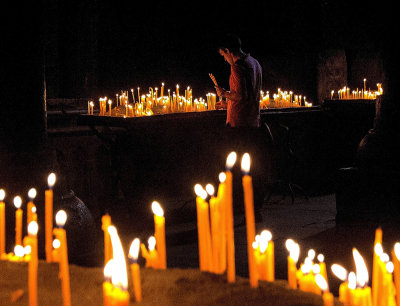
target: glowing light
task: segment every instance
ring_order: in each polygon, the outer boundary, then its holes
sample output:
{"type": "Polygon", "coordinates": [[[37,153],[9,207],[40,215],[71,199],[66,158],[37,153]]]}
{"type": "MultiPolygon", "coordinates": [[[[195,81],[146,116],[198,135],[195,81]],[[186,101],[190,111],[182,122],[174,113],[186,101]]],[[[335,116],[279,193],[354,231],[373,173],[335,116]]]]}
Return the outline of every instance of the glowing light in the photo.
{"type": "Polygon", "coordinates": [[[394,265],[393,262],[390,261],[386,263],[386,269],[388,273],[393,273],[394,269],[394,265]]]}
{"type": "Polygon", "coordinates": [[[376,243],[375,247],[374,245],[374,250],[377,255],[380,256],[383,254],[383,249],[381,244],[380,243],[376,243]]]}
{"type": "Polygon", "coordinates": [[[224,183],[226,179],[226,174],[224,172],[220,172],[222,173],[219,173],[219,179],[220,183],[224,183]]]}
{"type": "Polygon", "coordinates": [[[368,282],[368,271],[364,260],[360,254],[357,249],[353,248],[353,256],[355,261],[356,269],[356,279],[358,284],[362,287],[368,282]]]}
{"type": "Polygon", "coordinates": [[[356,290],[356,276],[354,272],[350,272],[348,276],[348,286],[349,288],[354,290],[355,288],[356,290]]]}
{"type": "Polygon", "coordinates": [[[61,243],[59,239],[54,239],[52,244],[54,249],[58,249],[61,245],[61,243]]]}
{"type": "Polygon", "coordinates": [[[129,251],[129,257],[133,259],[133,260],[137,260],[138,258],[140,246],[140,242],[139,238],[135,238],[132,242],[129,251]]]}
{"type": "Polygon", "coordinates": [[[22,200],[20,196],[16,196],[13,201],[14,205],[17,209],[20,209],[22,204],[22,200]]]}
{"type": "Polygon", "coordinates": [[[23,257],[25,253],[24,251],[24,247],[20,245],[16,245],[14,248],[14,254],[18,257],[23,257]]]}
{"type": "Polygon", "coordinates": [[[153,201],[152,204],[152,210],[155,215],[161,217],[163,217],[164,213],[164,212],[161,206],[157,201],[153,201]]]}
{"type": "Polygon", "coordinates": [[[38,223],[35,221],[31,221],[28,226],[28,234],[31,235],[36,235],[38,231],[38,223]]]}
{"type": "Polygon", "coordinates": [[[195,191],[196,195],[200,197],[204,200],[207,198],[207,193],[200,184],[196,184],[195,187],[195,191]]]}
{"type": "Polygon", "coordinates": [[[320,274],[316,274],[318,275],[315,275],[315,280],[317,284],[320,288],[322,291],[326,291],[328,288],[328,284],[324,277],[320,274]]]}
{"type": "Polygon", "coordinates": [[[317,259],[320,263],[324,262],[324,255],[322,254],[318,254],[317,259]]]}
{"type": "Polygon", "coordinates": [[[310,259],[313,260],[314,259],[316,254],[315,250],[311,249],[307,252],[309,253],[307,254],[310,259]]]}
{"type": "Polygon", "coordinates": [[[245,153],[242,158],[241,164],[241,168],[242,172],[247,173],[249,173],[250,169],[250,155],[247,153],[245,153]]]}
{"type": "Polygon", "coordinates": [[[30,245],[26,245],[24,248],[24,255],[29,255],[31,252],[31,246],[30,245]]]}
{"type": "Polygon", "coordinates": [[[153,251],[155,248],[156,244],[156,240],[154,236],[150,236],[148,240],[148,245],[149,251],[153,251]]]}
{"type": "Polygon", "coordinates": [[[345,281],[346,281],[347,277],[347,270],[343,267],[337,264],[333,264],[331,267],[331,269],[334,275],[340,279],[340,280],[345,281]]]}
{"type": "Polygon", "coordinates": [[[35,199],[35,198],[37,194],[37,192],[35,188],[31,188],[28,192],[28,197],[31,199],[35,199]]]}
{"type": "Polygon", "coordinates": [[[3,201],[5,197],[6,193],[5,193],[4,189],[0,189],[0,201],[3,201]]]}
{"type": "Polygon", "coordinates": [[[56,177],[55,173],[50,173],[47,180],[48,181],[48,185],[51,189],[53,187],[56,181],[56,177]]]}
{"type": "Polygon", "coordinates": [[[112,275],[112,284],[115,286],[119,286],[126,290],[127,290],[128,284],[126,264],[125,257],[121,242],[116,229],[113,225],[108,226],[108,231],[110,235],[113,251],[113,259],[114,259],[112,275]]]}
{"type": "Polygon", "coordinates": [[[237,156],[236,152],[231,152],[228,156],[226,162],[226,168],[229,170],[233,167],[236,161],[237,157],[237,156]]]}
{"type": "Polygon", "coordinates": [[[57,226],[62,227],[65,225],[67,219],[67,215],[65,211],[63,210],[59,210],[56,215],[56,218],[55,216],[57,226]]]}
{"type": "Polygon", "coordinates": [[[212,196],[214,194],[215,190],[214,186],[211,184],[207,184],[206,186],[206,190],[209,195],[212,196]]]}
{"type": "Polygon", "coordinates": [[[395,254],[398,260],[400,260],[400,244],[398,241],[396,244],[395,242],[394,248],[395,254]]]}

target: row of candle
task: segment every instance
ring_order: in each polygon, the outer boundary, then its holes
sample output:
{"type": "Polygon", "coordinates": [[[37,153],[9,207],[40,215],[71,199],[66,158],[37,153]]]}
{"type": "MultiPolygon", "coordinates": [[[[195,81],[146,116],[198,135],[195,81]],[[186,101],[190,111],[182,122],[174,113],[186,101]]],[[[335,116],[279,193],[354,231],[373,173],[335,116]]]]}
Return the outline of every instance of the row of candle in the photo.
{"type": "Polygon", "coordinates": [[[330,98],[333,99],[345,100],[354,99],[359,99],[374,100],[379,96],[383,94],[382,84],[381,83],[377,83],[377,88],[374,92],[370,89],[366,90],[366,79],[364,79],[364,88],[360,90],[359,89],[353,90],[350,93],[350,88],[346,86],[345,86],[337,91],[337,95],[333,89],[331,92],[330,98]]]}
{"type": "Polygon", "coordinates": [[[295,94],[291,91],[282,91],[279,87],[277,93],[272,94],[274,95],[270,99],[270,95],[269,91],[264,92],[264,91],[259,92],[261,96],[260,101],[260,109],[274,108],[299,107],[303,106],[306,107],[311,107],[313,104],[307,101],[306,96],[295,94]]]}

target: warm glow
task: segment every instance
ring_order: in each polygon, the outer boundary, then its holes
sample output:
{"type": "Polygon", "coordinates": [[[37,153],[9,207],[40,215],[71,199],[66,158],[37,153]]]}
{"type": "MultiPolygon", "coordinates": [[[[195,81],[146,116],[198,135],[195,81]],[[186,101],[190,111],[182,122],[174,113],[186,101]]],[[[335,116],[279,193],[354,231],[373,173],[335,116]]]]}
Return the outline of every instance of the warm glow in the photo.
{"type": "Polygon", "coordinates": [[[24,255],[29,255],[31,252],[31,246],[30,245],[26,245],[24,248],[24,255]]]}
{"type": "Polygon", "coordinates": [[[388,260],[390,259],[388,254],[386,253],[382,253],[380,256],[381,261],[386,263],[386,262],[390,261],[388,260]]]}
{"type": "Polygon", "coordinates": [[[394,249],[394,250],[397,260],[400,260],[400,244],[398,241],[396,244],[395,242],[394,249]]]}
{"type": "Polygon", "coordinates": [[[48,181],[48,185],[51,189],[53,187],[56,181],[56,177],[55,173],[50,173],[47,180],[48,181]]]}
{"type": "Polygon", "coordinates": [[[358,284],[362,287],[366,285],[368,281],[368,271],[364,260],[360,254],[357,249],[353,248],[353,256],[355,261],[356,269],[356,279],[358,284]]]}
{"type": "Polygon", "coordinates": [[[334,275],[340,279],[340,280],[345,281],[346,281],[347,277],[347,270],[343,267],[337,264],[333,264],[331,267],[331,269],[334,275]]]}
{"type": "Polygon", "coordinates": [[[67,219],[67,215],[65,211],[63,210],[59,210],[56,215],[55,218],[57,226],[62,227],[65,225],[67,219]]]}
{"type": "Polygon", "coordinates": [[[222,171],[219,175],[219,179],[220,183],[224,183],[226,179],[226,174],[223,172],[222,171]]]}
{"type": "Polygon", "coordinates": [[[154,236],[150,236],[148,240],[148,247],[149,251],[153,251],[155,249],[156,241],[156,240],[154,236]]]}
{"type": "Polygon", "coordinates": [[[377,255],[380,256],[383,254],[383,249],[381,244],[380,243],[376,243],[375,247],[374,245],[374,250],[377,255]]]}
{"type": "Polygon", "coordinates": [[[214,195],[215,189],[213,185],[211,184],[207,184],[206,186],[206,190],[207,192],[210,196],[214,195]]]}
{"type": "Polygon", "coordinates": [[[161,217],[163,217],[164,213],[164,212],[161,206],[157,201],[153,201],[152,204],[152,210],[155,215],[161,217]]]}
{"type": "Polygon", "coordinates": [[[37,194],[37,192],[35,188],[31,188],[28,192],[28,197],[31,199],[35,199],[35,198],[37,194]]]}
{"type": "Polygon", "coordinates": [[[326,291],[328,288],[328,284],[324,277],[320,274],[316,274],[318,275],[315,275],[315,280],[317,284],[320,288],[322,291],[326,291]]]}
{"type": "Polygon", "coordinates": [[[317,259],[320,263],[324,262],[324,255],[322,254],[318,254],[317,259]]]}
{"type": "Polygon", "coordinates": [[[307,261],[308,258],[307,257],[304,263],[301,267],[301,270],[303,274],[307,274],[310,273],[310,272],[312,268],[312,264],[310,260],[307,261]]]}
{"type": "Polygon", "coordinates": [[[17,209],[20,209],[22,204],[22,200],[20,196],[16,196],[13,201],[14,205],[17,209]]]}
{"type": "Polygon", "coordinates": [[[129,251],[129,257],[133,259],[133,260],[137,260],[138,258],[140,246],[140,242],[139,238],[135,238],[132,242],[129,251]]]}
{"type": "Polygon", "coordinates": [[[25,253],[24,251],[24,247],[20,245],[16,245],[14,248],[14,254],[18,257],[23,257],[25,253]]]}
{"type": "Polygon", "coordinates": [[[5,197],[6,194],[5,193],[4,189],[0,189],[0,201],[3,201],[5,197]]]}
{"type": "Polygon", "coordinates": [[[31,221],[28,226],[28,234],[31,235],[37,235],[38,229],[38,223],[35,221],[31,221]]]}
{"type": "Polygon", "coordinates": [[[112,284],[115,286],[119,286],[123,288],[121,289],[127,290],[128,284],[126,264],[124,252],[120,239],[118,235],[117,230],[113,225],[108,226],[108,231],[110,235],[112,245],[114,264],[113,262],[112,280],[112,284]]]}
{"type": "MultiPolygon", "coordinates": [[[[270,232],[268,231],[263,231],[259,237],[259,242],[260,252],[263,253],[265,252],[268,246],[269,240],[272,238],[269,238],[268,234],[264,233],[265,232],[270,232]]],[[[273,236],[270,233],[271,237],[273,236]]]]}
{"type": "Polygon", "coordinates": [[[37,210],[35,206],[32,206],[31,211],[32,213],[36,213],[37,210]]]}
{"type": "Polygon", "coordinates": [[[237,156],[236,152],[231,152],[228,156],[226,162],[226,168],[229,170],[233,167],[236,161],[237,157],[237,156]]]}
{"type": "Polygon", "coordinates": [[[242,172],[247,173],[249,173],[250,169],[250,155],[247,153],[245,153],[242,158],[241,164],[241,168],[242,172]]]}
{"type": "Polygon", "coordinates": [[[300,248],[298,244],[296,243],[291,239],[287,239],[285,243],[286,247],[290,253],[289,256],[294,260],[292,261],[297,262],[299,258],[300,252],[300,248]]]}
{"type": "Polygon", "coordinates": [[[262,239],[267,240],[265,241],[270,241],[272,238],[272,233],[268,230],[263,230],[260,235],[262,239]]]}
{"type": "Polygon", "coordinates": [[[349,289],[355,289],[356,287],[356,276],[354,272],[350,272],[348,276],[348,285],[349,289]]]}
{"type": "Polygon", "coordinates": [[[321,271],[319,264],[314,264],[312,268],[313,273],[315,274],[319,274],[321,271]]]}
{"type": "Polygon", "coordinates": [[[110,259],[106,264],[104,268],[104,278],[109,279],[112,277],[113,266],[114,260],[112,259],[110,259]]]}
{"type": "Polygon", "coordinates": [[[285,243],[285,245],[288,251],[291,251],[295,243],[292,239],[287,239],[285,243]]]}
{"type": "Polygon", "coordinates": [[[61,245],[61,243],[59,239],[54,239],[52,244],[54,249],[58,249],[61,245]]]}
{"type": "Polygon", "coordinates": [[[390,261],[386,263],[386,269],[388,273],[393,273],[394,269],[394,265],[393,262],[390,261]]]}
{"type": "Polygon", "coordinates": [[[200,197],[204,200],[207,198],[207,193],[200,184],[196,184],[195,187],[195,191],[196,195],[200,197]]]}
{"type": "Polygon", "coordinates": [[[308,251],[308,256],[312,261],[314,259],[316,254],[315,250],[311,249],[308,251]]]}

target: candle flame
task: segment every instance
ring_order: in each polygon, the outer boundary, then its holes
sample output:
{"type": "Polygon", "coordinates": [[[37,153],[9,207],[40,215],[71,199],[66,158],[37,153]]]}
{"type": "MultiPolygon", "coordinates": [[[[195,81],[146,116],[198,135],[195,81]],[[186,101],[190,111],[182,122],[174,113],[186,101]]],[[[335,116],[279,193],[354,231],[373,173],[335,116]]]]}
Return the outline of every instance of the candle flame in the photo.
{"type": "Polygon", "coordinates": [[[57,226],[62,227],[65,225],[67,219],[67,215],[65,211],[63,210],[59,210],[56,215],[55,217],[57,226]]]}
{"type": "Polygon", "coordinates": [[[155,215],[161,217],[163,217],[164,213],[164,212],[161,206],[157,201],[153,201],[152,204],[152,210],[155,215]]]}
{"type": "Polygon", "coordinates": [[[54,239],[52,244],[54,249],[58,249],[61,245],[61,243],[59,239],[54,239]]]}
{"type": "Polygon", "coordinates": [[[6,193],[5,193],[4,189],[0,189],[0,201],[3,201],[5,197],[6,193]]]}
{"type": "Polygon", "coordinates": [[[196,195],[200,197],[204,200],[207,198],[207,193],[200,184],[196,184],[195,187],[195,191],[196,195]]]}
{"type": "Polygon", "coordinates": [[[28,196],[30,199],[34,199],[36,197],[37,193],[37,192],[35,188],[31,188],[28,192],[28,196]]]}
{"type": "Polygon", "coordinates": [[[121,289],[127,290],[128,284],[126,264],[124,252],[117,230],[113,225],[108,226],[108,231],[110,235],[112,245],[114,264],[113,262],[112,280],[112,284],[115,286],[119,286],[123,288],[121,289]]]}
{"type": "Polygon", "coordinates": [[[248,173],[250,170],[250,155],[247,153],[245,153],[242,158],[241,164],[241,168],[244,173],[248,173]]]}
{"type": "Polygon", "coordinates": [[[380,257],[381,261],[384,262],[388,262],[389,260],[389,255],[386,253],[382,253],[380,257]]]}
{"type": "Polygon", "coordinates": [[[226,179],[226,174],[223,172],[222,171],[219,175],[219,179],[220,183],[224,183],[226,179]]]}
{"type": "Polygon", "coordinates": [[[322,254],[318,254],[317,258],[320,263],[324,262],[324,255],[322,254]]]}
{"type": "Polygon", "coordinates": [[[132,242],[129,251],[129,257],[135,260],[139,259],[138,258],[140,247],[140,242],[139,238],[135,238],[132,242]]]}
{"type": "Polygon", "coordinates": [[[353,248],[353,256],[355,261],[356,269],[356,279],[358,284],[362,287],[366,285],[368,281],[368,271],[364,260],[361,255],[356,248],[353,248]]]}
{"type": "Polygon", "coordinates": [[[207,184],[206,186],[206,190],[207,192],[210,196],[214,195],[215,189],[213,185],[211,184],[207,184]]]}
{"type": "Polygon", "coordinates": [[[263,230],[260,235],[262,239],[266,239],[264,240],[269,241],[272,239],[272,233],[268,230],[263,230]]]}
{"type": "Polygon", "coordinates": [[[104,268],[104,277],[105,279],[109,279],[113,276],[112,275],[114,260],[112,259],[110,259],[106,264],[104,268]]]}
{"type": "Polygon", "coordinates": [[[312,264],[310,260],[306,260],[310,258],[306,258],[306,259],[304,263],[301,267],[301,270],[303,274],[307,274],[310,273],[310,272],[312,268],[312,264]]]}
{"type": "Polygon", "coordinates": [[[31,252],[31,246],[30,245],[26,245],[24,248],[24,255],[29,255],[31,252]]]}
{"type": "Polygon", "coordinates": [[[292,251],[291,250],[293,247],[295,243],[292,239],[287,239],[285,243],[285,245],[288,251],[292,251]]]}
{"type": "Polygon", "coordinates": [[[319,264],[314,264],[312,268],[313,273],[315,274],[319,274],[321,271],[319,264]]]}
{"type": "Polygon", "coordinates": [[[377,255],[380,256],[383,254],[383,249],[381,244],[380,243],[376,243],[374,247],[374,250],[377,255]]]}
{"type": "Polygon", "coordinates": [[[293,261],[297,263],[297,262],[299,258],[300,253],[300,249],[299,244],[298,244],[291,239],[287,239],[285,245],[286,243],[286,248],[287,248],[289,252],[289,256],[291,257],[293,261]]]}
{"type": "Polygon", "coordinates": [[[309,253],[307,254],[310,259],[313,260],[314,259],[316,254],[315,250],[311,249],[307,252],[309,253]]]}
{"type": "Polygon", "coordinates": [[[331,267],[331,269],[334,275],[340,279],[340,280],[345,281],[347,278],[347,270],[343,267],[337,264],[333,264],[331,267]]]}
{"type": "Polygon", "coordinates": [[[326,280],[321,274],[317,274],[316,276],[315,274],[315,280],[317,284],[322,291],[327,291],[328,289],[328,284],[326,280]]]}
{"type": "Polygon", "coordinates": [[[16,245],[14,248],[14,254],[18,257],[23,257],[24,255],[24,247],[20,245],[16,245]]]}
{"type": "Polygon", "coordinates": [[[47,180],[48,181],[48,185],[51,189],[53,187],[56,181],[56,177],[55,173],[50,173],[47,180]]]}
{"type": "Polygon", "coordinates": [[[36,206],[32,206],[31,211],[32,213],[36,213],[37,209],[36,210],[36,206]]]}
{"type": "Polygon", "coordinates": [[[38,223],[35,221],[31,221],[28,226],[28,234],[31,235],[36,235],[38,231],[38,223]]]}
{"type": "Polygon", "coordinates": [[[354,290],[356,287],[356,276],[354,272],[350,272],[348,276],[348,286],[349,288],[354,290]]]}
{"type": "Polygon", "coordinates": [[[231,152],[228,156],[226,162],[226,167],[229,171],[232,168],[236,161],[237,157],[237,156],[236,152],[231,152]]]}
{"type": "Polygon", "coordinates": [[[393,273],[394,269],[394,265],[393,262],[390,261],[386,263],[386,269],[388,273],[393,273]]]}
{"type": "Polygon", "coordinates": [[[22,200],[20,196],[16,196],[13,201],[14,205],[17,209],[20,209],[22,204],[22,200]]]}
{"type": "Polygon", "coordinates": [[[149,251],[153,251],[155,249],[156,241],[156,240],[154,236],[150,236],[148,240],[148,247],[149,251]]]}
{"type": "Polygon", "coordinates": [[[394,250],[397,260],[400,260],[400,244],[398,241],[396,244],[395,242],[394,249],[394,250]]]}

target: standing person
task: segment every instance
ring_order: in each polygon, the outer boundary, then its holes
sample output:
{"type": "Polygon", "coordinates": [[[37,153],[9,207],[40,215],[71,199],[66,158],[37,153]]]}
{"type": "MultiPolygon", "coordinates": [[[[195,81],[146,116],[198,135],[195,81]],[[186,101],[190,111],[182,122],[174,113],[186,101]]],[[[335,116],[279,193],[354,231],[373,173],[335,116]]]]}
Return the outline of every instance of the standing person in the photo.
{"type": "Polygon", "coordinates": [[[251,157],[251,172],[253,177],[254,199],[254,206],[256,214],[256,221],[261,221],[261,215],[259,211],[262,206],[264,198],[262,170],[266,167],[261,163],[263,153],[261,150],[260,141],[262,141],[262,132],[260,126],[260,94],[262,83],[262,68],[258,61],[248,53],[244,52],[241,47],[241,41],[239,37],[233,34],[227,34],[220,43],[218,47],[219,54],[224,57],[225,61],[230,65],[229,91],[219,86],[215,87],[218,96],[227,99],[217,102],[216,109],[227,108],[225,143],[227,146],[227,154],[231,151],[237,151],[239,164],[235,168],[239,170],[234,173],[236,178],[234,184],[234,211],[242,213],[244,209],[243,204],[243,196],[241,184],[240,159],[245,152],[249,153],[251,157]]]}

